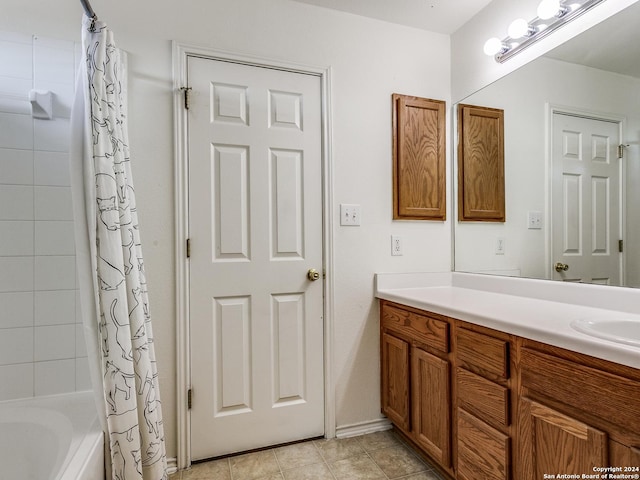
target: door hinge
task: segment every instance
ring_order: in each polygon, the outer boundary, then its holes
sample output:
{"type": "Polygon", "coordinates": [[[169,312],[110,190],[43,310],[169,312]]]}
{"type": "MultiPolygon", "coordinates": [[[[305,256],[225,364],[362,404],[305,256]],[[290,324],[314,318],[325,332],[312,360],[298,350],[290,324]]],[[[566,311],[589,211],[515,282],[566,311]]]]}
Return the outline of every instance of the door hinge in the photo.
{"type": "Polygon", "coordinates": [[[191,254],[191,243],[189,238],[187,239],[186,240],[186,257],[189,258],[190,258],[191,254]]]}
{"type": "Polygon", "coordinates": [[[182,87],[179,89],[183,92],[184,98],[184,108],[188,110],[189,108],[190,110],[190,99],[192,88],[193,87],[182,87]]]}
{"type": "Polygon", "coordinates": [[[187,392],[187,406],[189,410],[192,408],[192,390],[190,387],[187,392]]]}
{"type": "Polygon", "coordinates": [[[621,159],[624,158],[624,152],[625,148],[629,145],[624,144],[620,144],[617,148],[617,158],[621,159]]]}
{"type": "Polygon", "coordinates": [[[623,252],[624,242],[623,240],[619,240],[618,245],[618,249],[621,254],[623,252]]]}

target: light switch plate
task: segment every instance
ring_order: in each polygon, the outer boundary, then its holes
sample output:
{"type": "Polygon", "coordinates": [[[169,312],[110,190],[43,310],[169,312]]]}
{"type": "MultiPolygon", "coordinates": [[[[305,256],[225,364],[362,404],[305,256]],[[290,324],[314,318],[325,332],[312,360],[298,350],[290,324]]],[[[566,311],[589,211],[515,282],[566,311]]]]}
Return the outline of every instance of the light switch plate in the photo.
{"type": "Polygon", "coordinates": [[[528,219],[527,225],[528,223],[528,229],[542,229],[542,213],[538,211],[529,211],[527,221],[528,219]]]}
{"type": "Polygon", "coordinates": [[[340,204],[340,226],[360,226],[361,218],[361,209],[360,205],[354,204],[340,204]]]}

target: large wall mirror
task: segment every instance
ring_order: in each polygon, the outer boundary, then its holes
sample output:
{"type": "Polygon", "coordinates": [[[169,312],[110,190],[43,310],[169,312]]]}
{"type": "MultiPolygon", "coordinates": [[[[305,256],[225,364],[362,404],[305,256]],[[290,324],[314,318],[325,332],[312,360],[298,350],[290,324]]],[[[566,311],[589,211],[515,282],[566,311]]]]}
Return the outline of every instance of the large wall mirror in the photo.
{"type": "Polygon", "coordinates": [[[455,270],[556,280],[640,287],[640,28],[640,1],[503,78],[466,98],[460,103],[504,109],[504,137],[506,222],[502,223],[470,222],[455,222],[455,270]]]}

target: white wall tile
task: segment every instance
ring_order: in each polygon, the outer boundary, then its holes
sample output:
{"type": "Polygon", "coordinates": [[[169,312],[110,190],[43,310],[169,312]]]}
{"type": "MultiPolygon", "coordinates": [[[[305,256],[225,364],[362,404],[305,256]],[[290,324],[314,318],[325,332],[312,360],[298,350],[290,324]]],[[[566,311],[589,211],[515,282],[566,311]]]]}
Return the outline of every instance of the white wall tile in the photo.
{"type": "Polygon", "coordinates": [[[36,186],[34,195],[35,199],[35,220],[73,220],[73,210],[71,192],[71,187],[60,187],[36,186]]]}
{"type": "Polygon", "coordinates": [[[31,44],[0,40],[0,75],[4,76],[8,76],[28,79],[33,78],[33,48],[31,44]]]}
{"type": "Polygon", "coordinates": [[[34,393],[34,363],[0,366],[0,384],[3,388],[0,388],[0,401],[31,397],[34,393]]]}
{"type": "Polygon", "coordinates": [[[33,86],[33,81],[30,79],[24,79],[12,77],[8,77],[0,76],[0,112],[11,113],[16,113],[26,115],[31,115],[31,106],[29,100],[29,92],[33,86]]]}
{"type": "Polygon", "coordinates": [[[74,223],[71,221],[35,221],[35,255],[75,255],[74,223]]]}
{"type": "Polygon", "coordinates": [[[78,69],[83,56],[82,48],[82,44],[79,42],[74,42],[74,57],[75,69],[75,73],[77,76],[78,69]]]}
{"type": "Polygon", "coordinates": [[[86,357],[87,353],[85,337],[84,332],[84,325],[80,324],[76,324],[76,349],[75,354],[76,358],[82,357],[86,357]]]}
{"type": "Polygon", "coordinates": [[[26,150],[8,149],[0,148],[0,184],[13,184],[32,185],[34,176],[34,163],[33,161],[34,155],[32,150],[26,150]]]}
{"type": "Polygon", "coordinates": [[[69,52],[74,52],[75,42],[67,40],[39,35],[33,35],[33,42],[35,47],[41,47],[52,48],[62,50],[69,52]]]}
{"type": "Polygon", "coordinates": [[[22,185],[0,185],[0,220],[34,220],[34,190],[32,186],[22,185]]]}
{"type": "Polygon", "coordinates": [[[82,357],[80,358],[76,358],[76,391],[84,391],[92,389],[89,366],[87,357],[82,357]]]}
{"type": "Polygon", "coordinates": [[[69,154],[65,152],[34,151],[34,177],[35,185],[44,186],[70,186],[70,177],[69,154]]]}
{"type": "Polygon", "coordinates": [[[74,51],[74,44],[70,41],[47,39],[43,37],[36,37],[34,43],[33,49],[34,61],[34,77],[37,83],[40,79],[45,79],[48,81],[73,85],[74,81],[75,64],[74,51]]]}
{"type": "Polygon", "coordinates": [[[34,257],[30,256],[28,257],[0,257],[0,292],[19,292],[32,291],[34,288],[34,257]]]}
{"type": "Polygon", "coordinates": [[[0,313],[0,361],[12,364],[0,367],[0,400],[89,389],[91,387],[83,333],[80,321],[75,260],[73,221],[68,160],[70,133],[69,118],[74,97],[75,76],[81,55],[81,45],[77,42],[0,31],[0,313]],[[51,91],[54,95],[54,120],[32,119],[28,95],[31,88],[51,91]]]}
{"type": "Polygon", "coordinates": [[[34,254],[34,221],[0,221],[0,256],[26,256],[34,254]]]}
{"type": "Polygon", "coordinates": [[[14,364],[32,362],[34,359],[34,327],[28,327],[26,328],[16,328],[0,329],[0,365],[14,364]]]}
{"type": "Polygon", "coordinates": [[[31,327],[34,323],[34,292],[12,292],[10,293],[0,293],[0,328],[31,327]]]}
{"type": "Polygon", "coordinates": [[[16,32],[0,31],[0,41],[12,42],[17,43],[24,43],[32,45],[33,41],[33,35],[29,34],[22,33],[16,32]]]}
{"type": "Polygon", "coordinates": [[[33,149],[34,143],[34,121],[30,115],[10,113],[4,113],[0,112],[0,148],[29,149],[33,149]]]}
{"type": "Polygon", "coordinates": [[[75,322],[75,290],[56,290],[54,291],[41,291],[35,292],[34,302],[34,323],[36,326],[70,324],[75,322]]]}
{"type": "Polygon", "coordinates": [[[5,95],[17,97],[21,97],[27,103],[29,99],[29,92],[33,87],[33,80],[29,79],[5,76],[0,76],[0,95],[5,95]]]}
{"type": "Polygon", "coordinates": [[[55,117],[51,120],[33,119],[33,145],[36,150],[65,152],[69,151],[70,139],[70,120],[67,118],[59,118],[55,117]]]}
{"type": "Polygon", "coordinates": [[[76,288],[75,261],[75,256],[35,256],[35,277],[34,282],[35,290],[39,291],[46,290],[73,290],[76,288]]]}
{"type": "Polygon", "coordinates": [[[75,369],[76,359],[69,359],[67,360],[62,360],[42,362],[35,363],[35,396],[58,394],[70,392],[75,390],[75,369]]]}
{"type": "Polygon", "coordinates": [[[76,336],[76,324],[69,325],[39,326],[35,327],[34,340],[34,358],[36,362],[43,361],[57,360],[75,358],[76,336]]]}
{"type": "Polygon", "coordinates": [[[76,314],[75,319],[76,317],[76,323],[82,323],[83,319],[82,318],[82,311],[80,298],[80,294],[79,290],[76,290],[75,310],[76,314]]]}
{"type": "Polygon", "coordinates": [[[0,93],[0,112],[27,115],[31,115],[31,104],[27,101],[23,99],[16,97],[8,95],[4,95],[0,93]]]}

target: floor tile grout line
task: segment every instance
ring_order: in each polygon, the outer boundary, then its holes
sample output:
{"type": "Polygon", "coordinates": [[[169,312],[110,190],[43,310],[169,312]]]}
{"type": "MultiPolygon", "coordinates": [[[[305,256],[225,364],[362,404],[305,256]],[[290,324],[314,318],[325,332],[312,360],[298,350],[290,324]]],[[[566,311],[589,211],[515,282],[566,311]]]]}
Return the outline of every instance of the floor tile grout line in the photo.
{"type": "Polygon", "coordinates": [[[319,454],[322,461],[326,467],[329,472],[331,476],[334,480],[338,480],[334,473],[329,464],[325,458],[321,450],[318,446],[316,442],[317,441],[312,441],[313,446],[317,449],[316,450],[319,454]]]}
{"type": "Polygon", "coordinates": [[[283,468],[278,458],[275,447],[274,449],[270,449],[273,453],[275,459],[278,466],[281,477],[284,480],[285,477],[283,468]]]}

